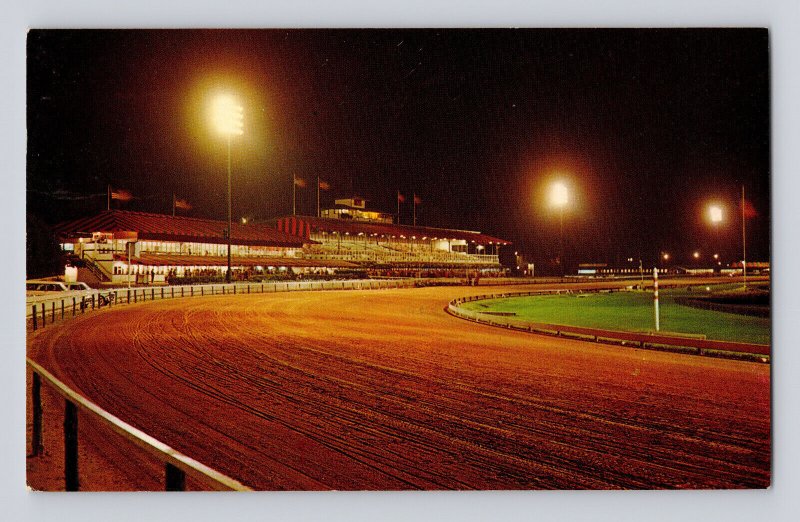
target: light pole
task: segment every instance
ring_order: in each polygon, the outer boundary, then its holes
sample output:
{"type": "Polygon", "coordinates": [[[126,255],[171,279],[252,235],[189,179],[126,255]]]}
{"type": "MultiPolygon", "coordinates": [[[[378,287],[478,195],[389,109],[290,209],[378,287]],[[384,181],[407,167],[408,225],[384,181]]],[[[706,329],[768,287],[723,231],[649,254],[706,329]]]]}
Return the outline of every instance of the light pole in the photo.
{"type": "Polygon", "coordinates": [[[567,186],[562,182],[556,182],[551,186],[550,193],[550,204],[559,209],[559,263],[561,270],[561,276],[564,277],[565,273],[564,263],[563,236],[563,221],[564,209],[569,201],[569,192],[567,186]]]}
{"type": "Polygon", "coordinates": [[[748,290],[747,289],[746,258],[746,212],[745,189],[744,185],[742,185],[741,211],[742,231],[742,269],[744,291],[748,290]]]}
{"type": "MultiPolygon", "coordinates": [[[[719,227],[722,222],[724,218],[724,214],[723,207],[717,204],[713,204],[708,207],[708,216],[711,223],[714,228],[715,232],[714,234],[715,250],[719,250],[718,246],[719,244],[719,227]]],[[[718,255],[716,253],[714,256],[715,260],[718,259],[718,255]]]]}
{"type": "Polygon", "coordinates": [[[212,120],[218,132],[226,137],[227,141],[227,198],[228,224],[226,233],[227,239],[227,263],[226,282],[230,283],[231,279],[231,239],[232,221],[231,188],[231,137],[235,135],[243,135],[243,107],[239,105],[233,97],[226,95],[221,95],[214,99],[212,107],[212,120]]]}

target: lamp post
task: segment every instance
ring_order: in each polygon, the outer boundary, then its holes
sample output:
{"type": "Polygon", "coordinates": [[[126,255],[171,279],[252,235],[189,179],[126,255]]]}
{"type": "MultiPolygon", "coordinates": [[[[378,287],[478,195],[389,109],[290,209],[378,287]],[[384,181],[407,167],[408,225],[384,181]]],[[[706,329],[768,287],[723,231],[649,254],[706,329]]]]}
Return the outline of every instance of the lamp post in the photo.
{"type": "Polygon", "coordinates": [[[744,291],[748,290],[747,289],[746,257],[746,212],[745,189],[744,185],[742,185],[741,211],[742,233],[742,270],[744,291]]]}
{"type": "Polygon", "coordinates": [[[226,137],[227,141],[227,198],[228,224],[226,232],[227,240],[227,263],[226,282],[230,283],[231,279],[231,237],[232,221],[231,188],[231,137],[235,135],[243,135],[243,107],[239,105],[233,97],[225,95],[220,95],[214,101],[212,107],[212,119],[217,131],[226,137]]]}
{"type": "Polygon", "coordinates": [[[569,192],[567,186],[562,182],[556,182],[551,186],[550,193],[550,204],[559,209],[559,263],[561,270],[561,276],[564,277],[565,273],[563,254],[563,221],[564,209],[569,201],[569,192]]]}
{"type": "MultiPolygon", "coordinates": [[[[719,238],[719,227],[722,222],[724,218],[724,214],[723,207],[717,204],[713,204],[708,207],[708,216],[711,223],[715,230],[715,244],[716,242],[715,250],[718,250],[719,238]]],[[[713,257],[716,261],[719,257],[716,253],[713,257]]]]}

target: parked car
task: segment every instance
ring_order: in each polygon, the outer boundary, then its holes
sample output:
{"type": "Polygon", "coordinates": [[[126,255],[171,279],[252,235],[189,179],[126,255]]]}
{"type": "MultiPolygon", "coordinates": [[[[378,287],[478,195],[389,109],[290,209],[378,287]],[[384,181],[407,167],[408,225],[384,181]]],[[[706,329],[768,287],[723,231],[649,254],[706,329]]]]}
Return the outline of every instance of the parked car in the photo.
{"type": "Polygon", "coordinates": [[[48,280],[31,280],[26,282],[26,292],[29,295],[46,295],[52,292],[81,291],[91,295],[92,290],[85,282],[67,282],[48,280]]]}
{"type": "Polygon", "coordinates": [[[85,296],[88,298],[94,294],[97,293],[98,305],[101,306],[114,301],[114,295],[112,292],[96,292],[84,282],[66,282],[54,280],[30,280],[26,282],[26,297],[39,296],[52,296],[56,297],[59,293],[69,292],[76,293],[80,296],[85,296]]]}

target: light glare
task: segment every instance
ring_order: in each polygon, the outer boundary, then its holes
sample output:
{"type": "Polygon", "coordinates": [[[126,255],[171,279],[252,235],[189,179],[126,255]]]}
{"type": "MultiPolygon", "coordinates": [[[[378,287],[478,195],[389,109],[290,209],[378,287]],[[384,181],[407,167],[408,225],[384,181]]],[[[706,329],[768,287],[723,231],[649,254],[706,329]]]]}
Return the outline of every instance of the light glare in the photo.
{"type": "Polygon", "coordinates": [[[563,207],[568,203],[569,199],[569,195],[568,190],[565,184],[561,182],[557,182],[552,185],[550,193],[550,200],[552,205],[558,207],[563,207]]]}
{"type": "Polygon", "coordinates": [[[212,122],[217,131],[221,134],[228,136],[243,134],[243,107],[239,105],[233,97],[226,95],[220,95],[214,99],[211,109],[212,122]]]}
{"type": "Polygon", "coordinates": [[[714,205],[709,208],[709,216],[712,223],[720,223],[723,219],[723,209],[719,206],[714,205]]]}

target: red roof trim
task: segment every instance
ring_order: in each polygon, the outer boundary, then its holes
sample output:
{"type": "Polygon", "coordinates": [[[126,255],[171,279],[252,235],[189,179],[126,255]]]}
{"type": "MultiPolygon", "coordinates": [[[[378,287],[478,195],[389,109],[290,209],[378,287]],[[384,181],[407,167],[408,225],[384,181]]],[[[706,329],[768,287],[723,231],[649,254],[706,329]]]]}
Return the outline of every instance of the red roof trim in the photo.
{"type": "Polygon", "coordinates": [[[424,237],[429,238],[464,240],[481,244],[491,244],[508,245],[512,242],[477,232],[459,230],[381,223],[375,223],[360,221],[353,221],[329,218],[321,218],[310,216],[291,216],[277,219],[279,227],[281,221],[293,218],[309,223],[313,232],[319,232],[323,231],[357,235],[360,231],[368,236],[374,234],[393,237],[418,238],[424,237]]]}
{"type": "MultiPolygon", "coordinates": [[[[56,225],[53,230],[62,238],[74,237],[82,233],[136,231],[140,239],[153,240],[225,244],[228,240],[223,236],[228,223],[222,221],[129,211],[111,210],[102,212],[96,215],[56,225]]],[[[233,222],[232,227],[231,242],[238,245],[283,247],[288,248],[302,248],[303,244],[314,243],[313,241],[279,231],[272,226],[264,224],[253,224],[245,225],[233,222]]]]}

